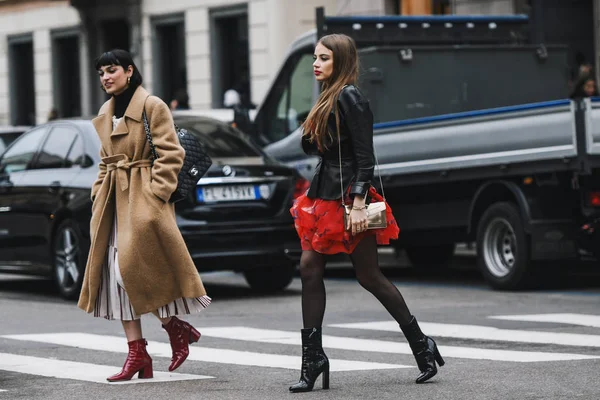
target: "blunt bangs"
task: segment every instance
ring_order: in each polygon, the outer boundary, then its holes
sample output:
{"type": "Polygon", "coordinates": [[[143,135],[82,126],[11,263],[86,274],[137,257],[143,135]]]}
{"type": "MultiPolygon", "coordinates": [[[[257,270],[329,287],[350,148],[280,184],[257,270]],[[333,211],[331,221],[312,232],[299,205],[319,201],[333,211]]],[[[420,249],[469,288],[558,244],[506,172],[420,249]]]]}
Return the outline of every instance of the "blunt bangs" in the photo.
{"type": "Polygon", "coordinates": [[[112,65],[118,65],[122,66],[125,70],[127,66],[123,65],[121,61],[113,51],[109,51],[104,53],[101,56],[96,59],[95,65],[95,69],[98,70],[102,67],[112,65]]]}

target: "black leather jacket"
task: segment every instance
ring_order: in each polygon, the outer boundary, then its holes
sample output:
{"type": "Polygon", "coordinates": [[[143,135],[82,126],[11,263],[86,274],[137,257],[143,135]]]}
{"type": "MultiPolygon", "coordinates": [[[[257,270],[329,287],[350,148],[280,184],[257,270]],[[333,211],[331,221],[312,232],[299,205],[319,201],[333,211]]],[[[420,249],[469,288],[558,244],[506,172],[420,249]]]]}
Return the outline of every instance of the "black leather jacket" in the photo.
{"type": "MultiPolygon", "coordinates": [[[[358,195],[365,196],[370,187],[374,169],[373,134],[373,116],[368,101],[358,88],[352,85],[343,87],[338,99],[338,105],[340,113],[340,130],[342,161],[343,185],[345,194],[350,186],[350,196],[358,195]]],[[[302,144],[304,152],[309,155],[317,155],[322,158],[316,168],[314,176],[307,194],[308,198],[317,198],[325,200],[336,200],[341,198],[339,156],[338,143],[336,129],[335,116],[332,111],[328,120],[328,126],[334,140],[323,153],[318,150],[316,143],[310,143],[307,137],[303,135],[302,144]]]]}

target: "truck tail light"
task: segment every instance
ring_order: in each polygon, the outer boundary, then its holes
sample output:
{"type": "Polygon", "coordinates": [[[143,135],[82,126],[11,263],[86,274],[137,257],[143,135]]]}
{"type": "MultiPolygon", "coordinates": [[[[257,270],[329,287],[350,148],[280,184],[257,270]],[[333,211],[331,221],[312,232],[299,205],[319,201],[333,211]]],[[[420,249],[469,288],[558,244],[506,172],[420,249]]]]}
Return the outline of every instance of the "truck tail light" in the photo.
{"type": "Polygon", "coordinates": [[[588,195],[588,202],[589,206],[594,207],[600,207],[600,191],[596,191],[592,192],[589,192],[588,195]]]}

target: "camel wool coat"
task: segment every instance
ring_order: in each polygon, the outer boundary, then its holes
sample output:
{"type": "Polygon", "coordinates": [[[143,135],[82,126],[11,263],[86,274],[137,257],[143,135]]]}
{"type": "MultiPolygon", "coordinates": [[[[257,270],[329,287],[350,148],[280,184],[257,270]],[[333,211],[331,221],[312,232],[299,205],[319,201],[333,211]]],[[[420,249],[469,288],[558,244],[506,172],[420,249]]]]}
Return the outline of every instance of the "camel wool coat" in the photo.
{"type": "Polygon", "coordinates": [[[168,201],[177,186],[177,176],[183,164],[184,151],[179,142],[170,110],[162,100],[151,95],[140,86],[136,90],[121,120],[113,131],[114,98],[109,99],[101,108],[99,114],[93,121],[102,145],[98,177],[92,188],[92,216],[90,226],[91,244],[78,306],[89,313],[93,312],[101,281],[101,272],[107,256],[107,250],[115,213],[117,217],[118,233],[117,237],[118,259],[124,286],[136,314],[141,315],[155,310],[179,298],[194,298],[207,295],[203,284],[176,223],[174,204],[168,201]],[[142,116],[145,107],[154,144],[159,158],[151,164],[151,150],[146,138],[142,116]]]}

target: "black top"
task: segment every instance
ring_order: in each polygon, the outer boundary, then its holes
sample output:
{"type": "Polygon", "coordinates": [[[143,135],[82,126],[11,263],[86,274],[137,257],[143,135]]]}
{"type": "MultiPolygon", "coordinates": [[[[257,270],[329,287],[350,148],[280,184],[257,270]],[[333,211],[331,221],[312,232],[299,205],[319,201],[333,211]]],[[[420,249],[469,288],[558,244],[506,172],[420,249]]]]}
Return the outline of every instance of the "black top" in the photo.
{"type": "MultiPolygon", "coordinates": [[[[359,195],[365,196],[370,188],[374,170],[375,160],[373,146],[373,115],[370,108],[368,99],[353,85],[348,85],[343,88],[339,96],[337,104],[340,112],[340,130],[343,180],[342,185],[345,191],[350,187],[349,196],[359,195]]],[[[307,137],[303,136],[302,144],[304,152],[309,155],[319,155],[321,159],[316,170],[306,197],[328,200],[336,200],[341,198],[339,155],[335,116],[333,112],[329,115],[328,124],[329,129],[332,133],[333,141],[324,152],[319,151],[316,143],[310,143],[307,137]]]]}
{"type": "Polygon", "coordinates": [[[125,113],[128,106],[137,88],[137,87],[133,85],[129,85],[129,87],[125,91],[118,95],[113,96],[115,100],[114,116],[117,118],[122,118],[125,113]]]}

